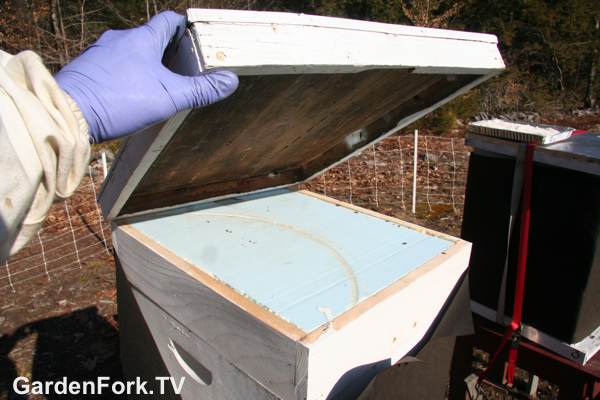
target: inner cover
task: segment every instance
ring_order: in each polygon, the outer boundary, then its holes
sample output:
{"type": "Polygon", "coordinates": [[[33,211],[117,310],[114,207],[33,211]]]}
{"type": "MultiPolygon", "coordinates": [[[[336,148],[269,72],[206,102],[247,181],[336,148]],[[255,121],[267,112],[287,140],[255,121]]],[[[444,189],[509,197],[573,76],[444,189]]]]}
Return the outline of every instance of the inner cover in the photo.
{"type": "Polygon", "coordinates": [[[324,201],[303,193],[286,189],[277,189],[259,194],[253,194],[186,207],[185,212],[174,212],[131,223],[132,227],[198,268],[306,332],[310,332],[340,315],[450,248],[454,243],[448,239],[435,236],[324,201]]]}

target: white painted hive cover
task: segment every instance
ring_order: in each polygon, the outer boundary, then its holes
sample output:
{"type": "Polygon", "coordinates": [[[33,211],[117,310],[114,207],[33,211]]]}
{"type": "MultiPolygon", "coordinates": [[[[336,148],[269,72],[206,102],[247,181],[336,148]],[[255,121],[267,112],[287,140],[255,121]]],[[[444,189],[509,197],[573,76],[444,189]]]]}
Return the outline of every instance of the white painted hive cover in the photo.
{"type": "Polygon", "coordinates": [[[521,142],[531,142],[541,144],[549,144],[564,140],[569,138],[574,129],[570,128],[543,124],[521,123],[499,119],[492,119],[488,120],[478,121],[469,124],[469,130],[475,133],[483,135],[503,138],[521,142]]]}
{"type": "Polygon", "coordinates": [[[181,73],[192,74],[215,68],[228,68],[240,74],[240,87],[230,98],[202,109],[183,111],[164,124],[149,128],[148,132],[130,137],[114,164],[100,196],[103,211],[108,218],[141,213],[151,210],[290,185],[304,181],[342,161],[364,148],[391,134],[501,71],[504,67],[495,36],[491,35],[421,28],[335,18],[284,13],[193,9],[188,11],[189,31],[170,53],[167,65],[181,73]]]}

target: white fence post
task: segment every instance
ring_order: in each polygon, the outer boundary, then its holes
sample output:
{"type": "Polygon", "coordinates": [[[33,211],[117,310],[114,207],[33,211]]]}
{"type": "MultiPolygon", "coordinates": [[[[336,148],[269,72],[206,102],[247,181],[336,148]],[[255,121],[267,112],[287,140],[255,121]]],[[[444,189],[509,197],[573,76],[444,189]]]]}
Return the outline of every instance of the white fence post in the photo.
{"type": "MultiPolygon", "coordinates": [[[[97,198],[97,194],[95,188],[95,184],[91,166],[88,166],[88,170],[93,194],[94,198],[94,202],[96,210],[101,234],[105,249],[108,255],[110,253],[104,232],[102,222],[102,216],[98,205],[97,198]]],[[[106,169],[104,177],[106,178],[106,169]]],[[[102,154],[104,155],[104,151],[102,154]]]]}
{"type": "Polygon", "coordinates": [[[412,213],[415,214],[416,212],[416,196],[417,174],[417,170],[418,148],[418,131],[419,130],[415,129],[414,134],[414,144],[413,167],[413,176],[412,199],[412,213]]]}
{"type": "Polygon", "coordinates": [[[104,179],[106,179],[108,170],[107,163],[106,153],[103,151],[101,154],[102,163],[103,173],[104,179]]]}
{"type": "Polygon", "coordinates": [[[7,275],[10,288],[11,288],[13,293],[15,292],[15,288],[14,288],[11,276],[10,269],[8,263],[8,261],[5,261],[5,266],[7,271],[7,275]]]}
{"type": "Polygon", "coordinates": [[[78,263],[80,270],[82,267],[81,260],[79,254],[79,250],[77,246],[77,239],[75,235],[75,231],[73,227],[69,210],[68,203],[68,199],[64,199],[64,204],[69,225],[71,232],[73,242],[77,259],[77,263],[78,263]]]}

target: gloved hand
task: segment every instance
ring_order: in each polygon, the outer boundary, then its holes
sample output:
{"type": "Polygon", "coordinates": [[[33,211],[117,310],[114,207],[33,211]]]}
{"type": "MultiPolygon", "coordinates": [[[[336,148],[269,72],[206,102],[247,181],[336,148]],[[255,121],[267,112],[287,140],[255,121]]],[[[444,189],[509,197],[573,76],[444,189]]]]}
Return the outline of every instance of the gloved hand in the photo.
{"type": "Polygon", "coordinates": [[[193,77],[174,74],[160,62],[166,47],[172,39],[178,39],[185,31],[186,17],[167,10],[155,16],[147,23],[134,29],[106,31],[96,42],[63,68],[55,77],[61,89],[68,93],[79,107],[88,123],[91,141],[95,143],[118,138],[169,118],[177,112],[185,109],[205,106],[226,98],[238,88],[238,78],[233,72],[220,70],[193,77]]]}

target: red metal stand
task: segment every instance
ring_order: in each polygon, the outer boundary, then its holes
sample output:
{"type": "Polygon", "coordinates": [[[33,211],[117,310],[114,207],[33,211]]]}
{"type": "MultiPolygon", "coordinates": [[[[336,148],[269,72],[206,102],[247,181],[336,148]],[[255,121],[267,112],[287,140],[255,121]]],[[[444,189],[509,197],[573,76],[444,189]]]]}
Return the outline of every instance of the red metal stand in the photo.
{"type": "Polygon", "coordinates": [[[488,371],[493,367],[506,344],[510,339],[510,346],[508,354],[508,363],[506,372],[507,386],[512,387],[514,383],[514,376],[518,354],[519,345],[521,340],[520,334],[525,285],[527,257],[528,253],[529,232],[531,212],[531,199],[533,175],[533,156],[535,145],[531,143],[527,143],[525,151],[523,179],[523,188],[521,206],[521,224],[519,242],[519,249],[517,267],[517,272],[512,321],[506,328],[503,338],[499,346],[493,355],[486,370],[479,375],[478,382],[481,383],[488,371]]]}
{"type": "MultiPolygon", "coordinates": [[[[559,400],[595,400],[600,399],[600,352],[584,366],[583,366],[555,354],[524,338],[520,342],[518,359],[520,368],[536,375],[541,379],[551,382],[559,387],[558,396],[559,400]]],[[[475,335],[458,337],[453,356],[449,400],[465,400],[466,387],[464,379],[473,372],[472,367],[473,351],[474,347],[490,354],[497,349],[504,339],[503,327],[482,317],[474,315],[475,335]]],[[[487,369],[485,379],[502,386],[505,370],[504,363],[496,363],[487,369]]],[[[525,397],[521,394],[518,398],[525,397]]],[[[505,353],[501,351],[501,355],[505,353]]]]}
{"type": "Polygon", "coordinates": [[[521,205],[521,222],[512,320],[509,325],[503,328],[499,325],[474,314],[475,335],[459,337],[454,352],[449,399],[464,399],[466,387],[464,383],[465,377],[471,374],[473,348],[478,348],[492,355],[486,369],[478,375],[478,386],[485,379],[495,382],[498,387],[503,386],[519,399],[527,396],[514,390],[514,379],[517,362],[519,360],[519,367],[557,385],[559,389],[559,399],[575,399],[600,400],[600,352],[584,366],[575,363],[541,347],[521,337],[521,328],[526,272],[531,211],[531,199],[533,176],[533,156],[535,144],[527,144],[525,151],[521,205]],[[506,357],[506,365],[497,362],[510,341],[506,357]]]}

